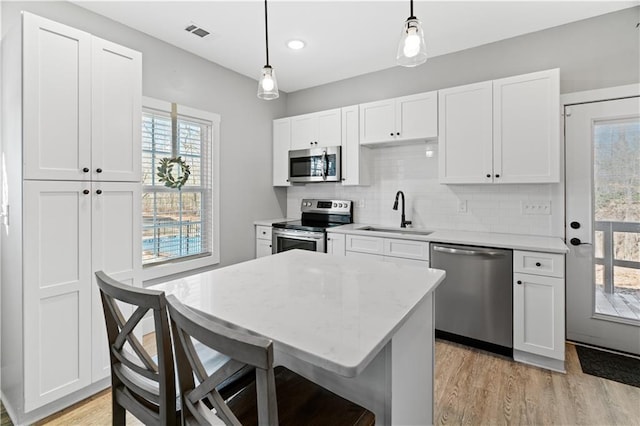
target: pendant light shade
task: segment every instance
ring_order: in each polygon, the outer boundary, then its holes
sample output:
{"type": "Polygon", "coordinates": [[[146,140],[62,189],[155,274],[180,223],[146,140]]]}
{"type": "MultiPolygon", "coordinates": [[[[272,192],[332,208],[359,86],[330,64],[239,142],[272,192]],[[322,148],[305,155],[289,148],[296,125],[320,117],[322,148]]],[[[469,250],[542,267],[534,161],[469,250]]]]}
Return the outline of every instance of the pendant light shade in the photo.
{"type": "Polygon", "coordinates": [[[262,69],[261,76],[259,81],[258,90],[257,96],[262,99],[267,100],[275,99],[279,97],[279,95],[275,71],[271,66],[265,65],[262,69]]]}
{"type": "Polygon", "coordinates": [[[413,14],[413,0],[411,0],[411,14],[404,24],[402,30],[397,52],[397,63],[402,66],[409,67],[414,67],[427,61],[426,47],[423,30],[420,22],[413,14]]]}
{"type": "Polygon", "coordinates": [[[262,69],[261,75],[259,80],[257,96],[261,99],[268,100],[277,99],[279,95],[275,71],[269,64],[269,54],[268,31],[267,1],[267,0],[264,1],[265,12],[265,33],[266,55],[266,64],[262,69]]]}

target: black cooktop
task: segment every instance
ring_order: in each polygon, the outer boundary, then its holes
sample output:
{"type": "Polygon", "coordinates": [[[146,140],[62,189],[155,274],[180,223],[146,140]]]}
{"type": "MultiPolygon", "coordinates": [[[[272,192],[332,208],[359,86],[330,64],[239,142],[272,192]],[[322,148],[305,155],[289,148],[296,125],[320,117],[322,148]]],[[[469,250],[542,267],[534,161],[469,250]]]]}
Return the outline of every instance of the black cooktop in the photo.
{"type": "Polygon", "coordinates": [[[326,222],[320,221],[306,220],[305,219],[292,221],[273,223],[272,225],[274,228],[300,230],[312,232],[324,232],[327,228],[344,225],[346,223],[326,222]]]}

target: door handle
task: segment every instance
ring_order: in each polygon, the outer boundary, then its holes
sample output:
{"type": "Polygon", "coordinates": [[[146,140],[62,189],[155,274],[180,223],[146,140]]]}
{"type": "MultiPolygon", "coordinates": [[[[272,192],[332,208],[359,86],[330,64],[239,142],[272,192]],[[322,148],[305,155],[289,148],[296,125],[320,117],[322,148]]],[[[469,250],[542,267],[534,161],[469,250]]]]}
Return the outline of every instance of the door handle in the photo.
{"type": "Polygon", "coordinates": [[[579,238],[575,238],[575,237],[570,239],[570,244],[574,245],[572,246],[589,245],[593,245],[590,243],[586,243],[582,242],[579,238]]]}
{"type": "Polygon", "coordinates": [[[322,179],[326,181],[328,165],[327,162],[327,155],[326,150],[323,150],[322,155],[322,179]]]}

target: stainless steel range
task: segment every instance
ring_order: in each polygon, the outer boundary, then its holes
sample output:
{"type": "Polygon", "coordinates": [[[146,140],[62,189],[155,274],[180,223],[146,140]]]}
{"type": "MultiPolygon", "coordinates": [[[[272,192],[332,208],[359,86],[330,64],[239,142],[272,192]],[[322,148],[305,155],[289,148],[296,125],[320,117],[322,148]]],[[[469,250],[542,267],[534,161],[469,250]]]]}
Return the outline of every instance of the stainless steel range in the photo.
{"type": "Polygon", "coordinates": [[[353,201],[335,200],[303,199],[301,203],[301,220],[275,223],[272,224],[272,253],[277,253],[294,249],[300,249],[313,251],[326,252],[326,230],[331,227],[343,225],[353,222],[353,201]]]}

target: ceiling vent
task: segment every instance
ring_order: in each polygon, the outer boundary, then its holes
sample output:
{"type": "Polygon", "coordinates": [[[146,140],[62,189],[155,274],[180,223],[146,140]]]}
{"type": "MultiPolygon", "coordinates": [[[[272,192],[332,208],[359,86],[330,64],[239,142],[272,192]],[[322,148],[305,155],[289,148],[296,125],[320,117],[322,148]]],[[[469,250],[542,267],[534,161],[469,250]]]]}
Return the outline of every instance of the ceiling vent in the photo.
{"type": "Polygon", "coordinates": [[[208,31],[192,23],[192,24],[188,25],[185,29],[187,31],[202,38],[203,38],[210,34],[208,31]]]}

